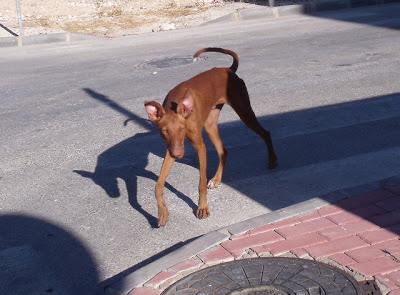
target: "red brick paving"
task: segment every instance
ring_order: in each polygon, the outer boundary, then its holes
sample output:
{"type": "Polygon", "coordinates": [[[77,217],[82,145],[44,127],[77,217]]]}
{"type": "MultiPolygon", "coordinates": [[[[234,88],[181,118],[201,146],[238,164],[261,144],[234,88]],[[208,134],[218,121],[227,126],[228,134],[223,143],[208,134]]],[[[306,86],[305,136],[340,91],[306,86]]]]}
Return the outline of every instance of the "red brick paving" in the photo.
{"type": "Polygon", "coordinates": [[[353,235],[354,235],[354,231],[350,229],[347,229],[340,226],[338,226],[336,227],[324,229],[319,231],[319,234],[323,235],[325,237],[329,240],[336,240],[342,238],[349,237],[353,235]]]}
{"type": "Polygon", "coordinates": [[[252,235],[247,236],[233,240],[227,241],[220,244],[237,258],[242,255],[243,250],[253,247],[267,244],[276,242],[284,239],[283,237],[274,231],[270,231],[268,232],[252,235]]]}
{"type": "Polygon", "coordinates": [[[327,237],[328,239],[333,240],[353,235],[364,232],[366,232],[374,230],[379,229],[379,226],[368,221],[362,220],[357,220],[359,221],[355,221],[340,225],[340,226],[324,229],[319,231],[319,233],[327,237]]]}
{"type": "Polygon", "coordinates": [[[309,252],[312,257],[317,258],[327,257],[328,256],[339,253],[342,253],[346,251],[357,249],[363,247],[368,246],[368,244],[360,238],[356,236],[347,237],[331,241],[321,244],[313,246],[307,247],[305,248],[307,252],[309,252]]]}
{"type": "Polygon", "coordinates": [[[364,247],[359,249],[348,251],[346,251],[345,254],[350,257],[356,261],[360,263],[369,261],[373,259],[378,258],[385,256],[384,252],[376,248],[370,247],[364,247]]]}
{"type": "Polygon", "coordinates": [[[294,223],[296,220],[300,222],[305,222],[317,219],[322,217],[318,210],[313,212],[293,219],[294,223]]]}
{"type": "Polygon", "coordinates": [[[145,284],[146,287],[157,288],[162,284],[174,278],[174,277],[178,274],[174,272],[162,271],[159,273],[149,281],[145,284]]]}
{"type": "Polygon", "coordinates": [[[293,253],[296,256],[300,258],[303,258],[309,255],[307,251],[306,250],[302,248],[297,248],[299,249],[294,249],[289,252],[293,253]]]}
{"type": "Polygon", "coordinates": [[[364,262],[355,264],[350,266],[353,269],[363,274],[370,275],[385,274],[396,271],[400,269],[400,263],[397,261],[393,260],[393,258],[389,256],[384,256],[386,257],[382,257],[374,259],[364,262]]]}
{"type": "Polygon", "coordinates": [[[200,268],[203,264],[203,263],[201,260],[197,259],[188,259],[177,264],[168,269],[169,272],[181,273],[200,268]]]}
{"type": "Polygon", "coordinates": [[[386,277],[392,281],[393,282],[400,287],[400,271],[396,271],[385,275],[385,277],[386,277]]]}
{"type": "Polygon", "coordinates": [[[132,290],[129,294],[130,295],[159,295],[161,292],[161,290],[157,290],[152,288],[143,287],[132,290]]]}
{"type": "Polygon", "coordinates": [[[352,231],[353,233],[357,233],[364,232],[376,229],[379,229],[379,226],[367,220],[362,220],[350,223],[349,223],[342,225],[342,228],[352,231]]]}
{"type": "Polygon", "coordinates": [[[353,212],[344,211],[339,213],[327,216],[326,218],[339,225],[341,225],[352,222],[357,222],[365,220],[360,216],[356,214],[353,212]]]}
{"type": "Polygon", "coordinates": [[[398,239],[396,240],[392,240],[376,244],[373,246],[375,247],[382,250],[386,251],[391,254],[400,253],[400,240],[398,239]]]}
{"type": "Polygon", "coordinates": [[[399,289],[399,286],[397,285],[392,281],[385,276],[383,275],[376,275],[375,278],[385,285],[388,289],[393,290],[399,289]]]}
{"type": "Polygon", "coordinates": [[[308,246],[322,243],[327,241],[327,239],[321,235],[317,233],[309,233],[311,234],[306,234],[298,236],[277,242],[272,244],[254,247],[253,250],[257,253],[262,253],[269,252],[274,255],[279,255],[296,249],[301,248],[308,246]]]}
{"type": "Polygon", "coordinates": [[[293,226],[289,226],[280,228],[276,230],[275,231],[285,238],[292,237],[303,234],[315,232],[321,229],[333,227],[337,226],[336,225],[336,224],[329,220],[325,218],[318,218],[320,219],[316,219],[309,221],[300,223],[293,226]]]}
{"type": "Polygon", "coordinates": [[[357,261],[356,261],[346,254],[344,253],[339,253],[332,255],[328,257],[330,259],[344,266],[347,266],[352,265],[357,263],[357,261]]]}
{"type": "Polygon", "coordinates": [[[344,212],[344,209],[341,207],[334,205],[328,205],[326,206],[321,208],[317,210],[318,214],[322,217],[328,216],[334,214],[341,213],[339,212],[344,212]]]}
{"type": "Polygon", "coordinates": [[[232,240],[245,237],[248,236],[263,233],[277,229],[297,224],[301,222],[298,217],[293,217],[295,218],[290,218],[280,221],[262,226],[259,227],[255,229],[253,229],[244,234],[238,235],[232,237],[232,240]]]}
{"type": "MultiPolygon", "coordinates": [[[[172,277],[181,270],[191,268],[195,269],[200,267],[197,263],[213,264],[239,258],[246,250],[251,249],[261,256],[266,255],[278,256],[289,252],[300,258],[317,259],[330,259],[346,268],[356,271],[368,278],[372,276],[377,279],[389,289],[389,295],[400,295],[400,191],[379,189],[361,194],[341,201],[334,205],[329,205],[302,216],[288,218],[288,219],[258,227],[240,235],[232,236],[231,239],[197,255],[202,260],[188,260],[171,268],[166,272],[161,272],[145,285],[155,288],[172,277]]],[[[400,179],[390,184],[392,189],[400,187],[400,179]]],[[[136,291],[132,295],[152,295],[160,293],[140,293],[136,291]]],[[[145,287],[142,292],[150,292],[145,287]]]]}
{"type": "Polygon", "coordinates": [[[392,232],[386,229],[381,228],[383,229],[379,229],[371,231],[360,233],[357,235],[370,244],[375,244],[391,240],[394,240],[398,238],[398,234],[392,232]]]}
{"type": "Polygon", "coordinates": [[[213,264],[231,261],[232,260],[234,260],[234,258],[226,249],[219,245],[203,252],[198,255],[199,257],[204,263],[209,264],[213,264]]]}

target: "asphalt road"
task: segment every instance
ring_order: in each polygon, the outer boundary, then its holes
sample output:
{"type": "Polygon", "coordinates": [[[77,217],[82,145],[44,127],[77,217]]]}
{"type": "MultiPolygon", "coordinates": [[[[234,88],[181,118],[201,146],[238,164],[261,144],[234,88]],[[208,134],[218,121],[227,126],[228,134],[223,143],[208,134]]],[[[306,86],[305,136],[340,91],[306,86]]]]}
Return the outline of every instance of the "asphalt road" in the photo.
{"type": "MultiPolygon", "coordinates": [[[[4,290],[36,291],[40,294],[88,294],[97,283],[115,276],[126,268],[136,269],[163,250],[170,251],[178,243],[230,224],[342,188],[400,174],[400,6],[394,4],[312,16],[292,16],[274,20],[261,19],[236,23],[223,23],[184,30],[106,40],[93,40],[71,43],[0,49],[0,265],[0,280],[4,290]],[[230,153],[223,185],[208,193],[212,217],[199,221],[192,212],[196,209],[198,176],[196,155],[188,145],[184,160],[174,166],[165,191],[171,218],[166,228],[153,228],[157,214],[153,191],[165,150],[157,132],[147,121],[142,102],[152,99],[162,101],[168,90],[181,81],[211,67],[231,65],[231,58],[220,54],[209,54],[199,62],[191,64],[190,56],[199,48],[208,46],[227,47],[239,53],[240,59],[238,74],[246,81],[254,109],[264,126],[272,132],[280,163],[276,171],[267,171],[264,144],[246,128],[229,107],[224,107],[221,118],[221,134],[230,153]]],[[[209,175],[216,168],[216,156],[209,144],[209,175]]]]}

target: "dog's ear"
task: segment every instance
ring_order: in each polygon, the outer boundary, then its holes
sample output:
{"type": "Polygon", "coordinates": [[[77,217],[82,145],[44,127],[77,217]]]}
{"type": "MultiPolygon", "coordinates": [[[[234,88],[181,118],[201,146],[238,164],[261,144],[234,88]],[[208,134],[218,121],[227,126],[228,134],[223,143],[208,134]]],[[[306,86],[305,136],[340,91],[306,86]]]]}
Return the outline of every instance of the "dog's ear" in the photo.
{"type": "Polygon", "coordinates": [[[189,93],[183,100],[179,106],[178,107],[178,114],[179,114],[186,118],[192,113],[193,109],[193,98],[189,93]]]}
{"type": "Polygon", "coordinates": [[[165,112],[164,107],[163,109],[162,105],[157,102],[153,101],[149,101],[151,102],[145,102],[144,106],[149,118],[152,122],[157,122],[161,119],[165,112]]]}

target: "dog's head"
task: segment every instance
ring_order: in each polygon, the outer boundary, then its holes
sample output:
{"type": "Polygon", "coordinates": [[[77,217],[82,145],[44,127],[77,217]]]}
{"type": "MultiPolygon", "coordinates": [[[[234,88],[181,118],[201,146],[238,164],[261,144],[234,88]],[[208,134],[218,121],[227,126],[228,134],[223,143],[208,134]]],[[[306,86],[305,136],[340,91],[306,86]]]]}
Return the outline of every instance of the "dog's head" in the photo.
{"type": "Polygon", "coordinates": [[[172,157],[180,159],[184,156],[184,141],[186,134],[186,120],[192,112],[193,108],[193,99],[189,96],[178,103],[171,101],[166,101],[163,106],[157,102],[153,101],[145,102],[145,108],[149,118],[159,129],[162,137],[172,157]]]}

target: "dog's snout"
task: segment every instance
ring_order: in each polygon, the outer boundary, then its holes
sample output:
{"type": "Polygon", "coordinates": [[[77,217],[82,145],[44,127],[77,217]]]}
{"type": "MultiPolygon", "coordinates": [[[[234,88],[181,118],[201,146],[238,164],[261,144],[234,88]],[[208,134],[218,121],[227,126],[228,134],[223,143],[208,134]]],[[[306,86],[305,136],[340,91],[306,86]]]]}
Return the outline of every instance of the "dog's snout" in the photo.
{"type": "Polygon", "coordinates": [[[174,149],[170,149],[170,153],[172,157],[179,159],[183,158],[184,154],[184,149],[178,148],[179,149],[175,148],[174,149]]]}

